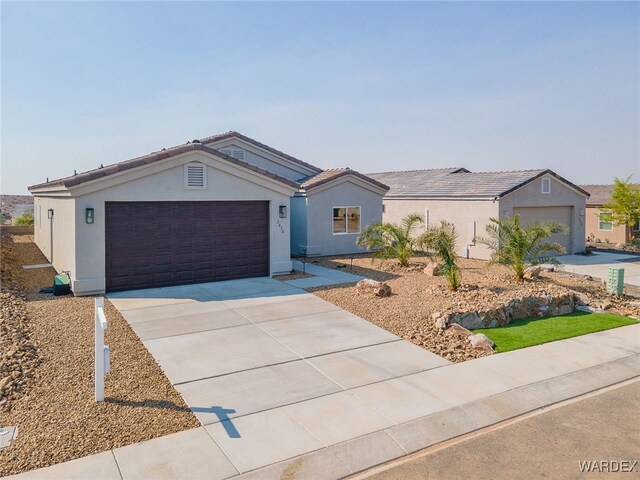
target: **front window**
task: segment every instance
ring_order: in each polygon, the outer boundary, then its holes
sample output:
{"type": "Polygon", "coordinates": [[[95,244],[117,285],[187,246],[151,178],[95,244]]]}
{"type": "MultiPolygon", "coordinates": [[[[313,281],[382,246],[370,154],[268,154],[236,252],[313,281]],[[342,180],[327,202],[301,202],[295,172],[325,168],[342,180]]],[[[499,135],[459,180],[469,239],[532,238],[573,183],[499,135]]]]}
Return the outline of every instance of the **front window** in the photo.
{"type": "Polygon", "coordinates": [[[355,234],[360,233],[360,206],[352,206],[350,207],[333,207],[333,234],[355,234]]]}
{"type": "Polygon", "coordinates": [[[599,230],[604,231],[612,231],[613,229],[613,225],[611,221],[607,218],[607,214],[605,213],[600,213],[599,216],[599,230]]]}

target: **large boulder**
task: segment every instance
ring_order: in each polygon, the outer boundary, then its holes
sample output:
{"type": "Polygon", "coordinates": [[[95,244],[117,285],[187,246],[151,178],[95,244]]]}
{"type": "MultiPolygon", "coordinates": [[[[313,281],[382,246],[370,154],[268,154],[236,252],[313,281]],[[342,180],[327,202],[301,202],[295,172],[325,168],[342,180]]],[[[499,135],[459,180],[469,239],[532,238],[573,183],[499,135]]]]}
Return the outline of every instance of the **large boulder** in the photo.
{"type": "Polygon", "coordinates": [[[389,297],[392,293],[391,287],[386,283],[373,280],[369,279],[363,279],[356,284],[356,291],[358,294],[369,295],[374,295],[380,297],[389,297]]]}

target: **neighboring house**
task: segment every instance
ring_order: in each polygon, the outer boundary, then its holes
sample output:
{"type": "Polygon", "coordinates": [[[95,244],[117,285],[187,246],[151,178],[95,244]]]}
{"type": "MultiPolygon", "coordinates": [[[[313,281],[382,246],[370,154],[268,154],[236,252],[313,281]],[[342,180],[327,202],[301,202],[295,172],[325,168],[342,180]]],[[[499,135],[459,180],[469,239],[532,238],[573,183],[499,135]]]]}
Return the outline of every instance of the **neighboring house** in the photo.
{"type": "Polygon", "coordinates": [[[411,212],[424,215],[427,225],[432,226],[444,220],[454,224],[458,233],[457,248],[458,254],[465,257],[484,259],[490,258],[490,250],[476,240],[486,235],[486,227],[490,222],[490,218],[499,218],[519,214],[523,224],[527,225],[537,221],[556,221],[569,227],[570,235],[555,235],[550,239],[563,245],[568,253],[582,252],[585,248],[585,203],[588,193],[550,170],[535,170],[500,172],[471,172],[463,168],[442,169],[373,173],[366,175],[391,187],[384,199],[383,221],[396,223],[411,212]]]}
{"type": "Polygon", "coordinates": [[[639,223],[632,227],[624,225],[615,225],[610,221],[603,217],[604,207],[610,200],[614,185],[610,184],[608,185],[580,185],[581,188],[590,193],[590,197],[586,203],[586,235],[587,241],[611,243],[625,243],[627,238],[632,235],[638,235],[640,231],[639,223]]]}
{"type": "Polygon", "coordinates": [[[359,252],[354,240],[362,227],[382,219],[382,198],[388,187],[349,169],[325,171],[236,132],[228,132],[79,174],[29,187],[35,206],[35,242],[58,271],[70,271],[74,293],[78,295],[280,274],[291,271],[291,237],[295,238],[295,252],[333,254],[359,252]]]}

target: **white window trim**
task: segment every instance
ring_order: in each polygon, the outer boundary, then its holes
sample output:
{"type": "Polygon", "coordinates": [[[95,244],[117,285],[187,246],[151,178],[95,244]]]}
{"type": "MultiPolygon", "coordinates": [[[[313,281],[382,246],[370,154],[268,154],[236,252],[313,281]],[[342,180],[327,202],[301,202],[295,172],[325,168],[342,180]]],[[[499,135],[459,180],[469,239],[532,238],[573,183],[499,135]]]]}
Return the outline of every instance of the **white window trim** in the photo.
{"type": "Polygon", "coordinates": [[[361,206],[351,205],[353,206],[333,206],[331,210],[331,214],[332,234],[335,235],[356,235],[361,233],[361,221],[362,211],[361,206]],[[334,222],[333,224],[334,218],[333,213],[336,208],[345,208],[345,232],[335,232],[334,229],[334,222]],[[358,227],[358,232],[348,232],[348,217],[349,209],[353,208],[359,208],[358,227]]]}
{"type": "Polygon", "coordinates": [[[551,179],[548,177],[543,177],[542,180],[541,189],[541,193],[544,194],[550,194],[551,192],[551,179]],[[549,186],[548,187],[547,191],[545,191],[545,184],[549,186]]]}
{"type": "Polygon", "coordinates": [[[190,162],[192,163],[185,164],[183,172],[184,174],[184,190],[207,190],[207,170],[206,165],[198,162],[190,162]],[[194,167],[192,166],[196,166],[202,168],[203,174],[203,186],[190,186],[188,183],[188,171],[189,167],[194,167]]]}
{"type": "Polygon", "coordinates": [[[601,223],[603,222],[601,218],[601,217],[604,213],[605,212],[602,212],[598,213],[598,231],[609,232],[613,231],[613,227],[614,227],[612,222],[606,222],[605,220],[605,223],[609,223],[611,226],[610,228],[606,229],[601,228],[601,223]]]}

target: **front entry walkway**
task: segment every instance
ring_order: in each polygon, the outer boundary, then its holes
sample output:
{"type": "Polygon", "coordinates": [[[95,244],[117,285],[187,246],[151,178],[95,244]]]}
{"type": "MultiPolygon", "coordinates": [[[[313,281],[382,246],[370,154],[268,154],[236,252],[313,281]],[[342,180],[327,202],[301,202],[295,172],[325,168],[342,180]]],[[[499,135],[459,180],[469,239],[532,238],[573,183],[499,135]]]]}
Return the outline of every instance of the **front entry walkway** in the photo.
{"type": "Polygon", "coordinates": [[[115,294],[110,296],[204,426],[25,474],[18,478],[84,477],[118,479],[171,478],[339,478],[469,432],[610,385],[640,376],[640,325],[635,325],[478,359],[455,365],[300,289],[272,279],[264,278],[115,294]]]}

